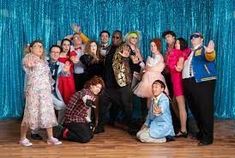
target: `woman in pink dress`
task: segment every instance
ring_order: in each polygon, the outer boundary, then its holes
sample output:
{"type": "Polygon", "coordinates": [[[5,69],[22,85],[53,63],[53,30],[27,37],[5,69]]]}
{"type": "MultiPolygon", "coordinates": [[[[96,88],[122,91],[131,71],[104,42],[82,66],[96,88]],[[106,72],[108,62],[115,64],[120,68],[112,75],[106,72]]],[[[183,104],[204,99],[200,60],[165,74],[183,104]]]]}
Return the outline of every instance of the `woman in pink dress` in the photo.
{"type": "Polygon", "coordinates": [[[176,39],[175,48],[169,54],[167,58],[166,63],[167,66],[170,71],[171,77],[171,81],[173,85],[173,93],[176,100],[178,106],[180,119],[181,127],[180,131],[176,135],[176,137],[187,137],[187,132],[186,125],[187,115],[185,106],[185,102],[183,90],[182,79],[182,72],[181,72],[184,61],[188,56],[190,52],[190,50],[188,47],[188,45],[185,39],[181,38],[176,39]]]}
{"type": "Polygon", "coordinates": [[[29,128],[32,130],[43,128],[47,130],[48,139],[47,142],[49,144],[58,145],[62,143],[59,140],[53,137],[52,127],[57,125],[57,122],[55,114],[54,107],[52,99],[52,85],[53,81],[50,72],[47,61],[45,59],[43,49],[43,45],[41,41],[37,40],[31,43],[29,47],[30,51],[25,53],[27,53],[23,59],[23,67],[26,73],[25,92],[26,102],[25,106],[23,119],[21,125],[21,135],[19,143],[24,146],[32,146],[32,144],[26,137],[27,132],[29,128]]]}
{"type": "MultiPolygon", "coordinates": [[[[148,57],[146,62],[146,66],[144,70],[143,71],[144,75],[143,73],[142,79],[139,83],[134,89],[134,94],[135,94],[140,97],[144,98],[148,98],[147,105],[148,107],[149,100],[152,96],[153,97],[152,89],[152,85],[155,80],[160,80],[164,82],[166,84],[164,76],[161,73],[163,70],[165,66],[163,57],[161,53],[160,54],[161,47],[161,43],[160,39],[152,39],[150,43],[151,53],[152,51],[152,57],[148,57]]],[[[168,94],[168,90],[166,86],[165,92],[168,94]]]]}

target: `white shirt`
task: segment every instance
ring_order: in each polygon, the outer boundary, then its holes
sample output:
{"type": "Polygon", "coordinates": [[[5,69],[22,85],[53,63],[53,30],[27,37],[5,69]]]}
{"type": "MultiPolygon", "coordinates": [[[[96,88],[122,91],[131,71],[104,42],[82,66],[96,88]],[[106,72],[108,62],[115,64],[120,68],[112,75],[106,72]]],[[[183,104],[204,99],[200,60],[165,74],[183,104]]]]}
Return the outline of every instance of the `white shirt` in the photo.
{"type": "Polygon", "coordinates": [[[202,45],[199,45],[193,48],[195,49],[191,51],[190,55],[189,56],[185,61],[184,63],[184,67],[182,73],[182,78],[184,79],[194,77],[193,67],[192,63],[192,59],[194,54],[194,50],[198,48],[202,45]],[[191,71],[191,75],[190,73],[191,71]]]}

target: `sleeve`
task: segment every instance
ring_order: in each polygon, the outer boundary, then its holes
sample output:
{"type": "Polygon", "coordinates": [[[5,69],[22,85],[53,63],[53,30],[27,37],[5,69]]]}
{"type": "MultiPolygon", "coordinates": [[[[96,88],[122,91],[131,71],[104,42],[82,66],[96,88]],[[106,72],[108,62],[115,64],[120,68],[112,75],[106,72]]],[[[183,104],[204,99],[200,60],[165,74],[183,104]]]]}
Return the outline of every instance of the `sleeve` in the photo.
{"type": "Polygon", "coordinates": [[[27,75],[29,73],[33,70],[32,67],[31,68],[27,67],[27,62],[30,61],[34,63],[36,63],[36,59],[33,55],[29,53],[30,54],[25,55],[25,56],[22,61],[23,67],[23,69],[27,75]]]}
{"type": "Polygon", "coordinates": [[[84,44],[88,43],[89,41],[89,39],[84,33],[80,32],[80,34],[79,34],[81,39],[84,44]]]}
{"type": "Polygon", "coordinates": [[[161,110],[163,114],[166,110],[167,112],[167,110],[169,107],[169,99],[166,97],[163,98],[163,97],[159,99],[159,104],[158,104],[161,109],[161,110]]]}
{"type": "Polygon", "coordinates": [[[153,109],[152,105],[153,107],[152,97],[151,100],[150,105],[151,103],[150,108],[148,112],[148,115],[147,116],[144,124],[148,127],[150,126],[150,120],[151,122],[150,118],[151,112],[153,109]]]}
{"type": "Polygon", "coordinates": [[[91,64],[91,57],[88,55],[85,54],[81,56],[80,59],[81,63],[87,67],[91,64]]]}
{"type": "Polygon", "coordinates": [[[79,97],[80,93],[79,95],[80,92],[77,92],[73,95],[72,96],[69,101],[69,102],[66,106],[66,108],[65,117],[69,117],[69,116],[73,111],[73,110],[76,105],[78,101],[79,97]]]}

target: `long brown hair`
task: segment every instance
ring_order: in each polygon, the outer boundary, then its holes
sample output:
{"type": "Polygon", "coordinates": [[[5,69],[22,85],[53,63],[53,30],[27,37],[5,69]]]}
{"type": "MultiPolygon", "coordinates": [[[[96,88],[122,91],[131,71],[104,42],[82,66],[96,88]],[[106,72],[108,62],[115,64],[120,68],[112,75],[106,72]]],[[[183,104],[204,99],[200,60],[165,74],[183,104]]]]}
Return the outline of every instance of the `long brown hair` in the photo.
{"type": "Polygon", "coordinates": [[[84,53],[93,57],[92,63],[98,63],[101,59],[100,49],[98,43],[94,40],[92,40],[88,42],[85,47],[85,52],[84,53]],[[93,54],[91,51],[91,43],[95,43],[97,45],[97,49],[96,54],[93,54]]]}

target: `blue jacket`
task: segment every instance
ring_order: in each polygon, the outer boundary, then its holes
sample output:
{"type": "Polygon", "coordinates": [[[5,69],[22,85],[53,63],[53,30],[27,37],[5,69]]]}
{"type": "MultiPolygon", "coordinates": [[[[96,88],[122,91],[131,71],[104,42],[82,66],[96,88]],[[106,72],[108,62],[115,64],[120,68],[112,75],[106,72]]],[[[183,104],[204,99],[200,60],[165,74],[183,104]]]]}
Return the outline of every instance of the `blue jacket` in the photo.
{"type": "Polygon", "coordinates": [[[205,52],[205,48],[206,47],[202,46],[198,48],[194,51],[194,54],[192,60],[192,67],[195,79],[197,83],[200,82],[211,80],[217,79],[216,78],[216,72],[215,55],[215,51],[208,53],[205,52]]]}

